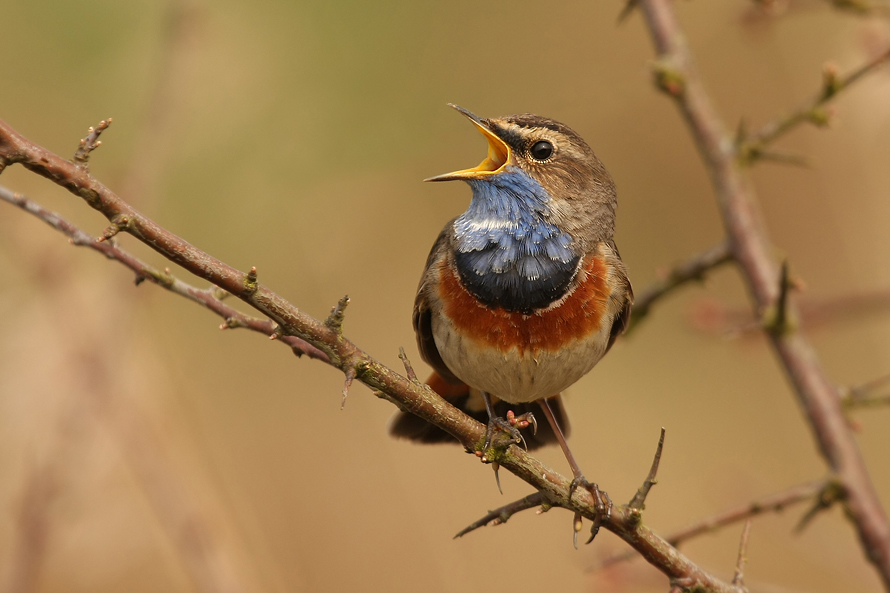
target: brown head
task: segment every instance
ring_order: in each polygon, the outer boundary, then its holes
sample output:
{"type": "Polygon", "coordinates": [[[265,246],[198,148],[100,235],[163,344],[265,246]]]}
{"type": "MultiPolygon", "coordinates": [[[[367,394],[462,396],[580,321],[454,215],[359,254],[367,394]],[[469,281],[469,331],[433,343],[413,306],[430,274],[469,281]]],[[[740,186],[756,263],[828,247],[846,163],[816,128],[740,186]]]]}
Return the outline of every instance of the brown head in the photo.
{"type": "Polygon", "coordinates": [[[585,141],[569,127],[552,119],[528,113],[487,119],[479,117],[456,105],[450,105],[471,120],[488,140],[488,156],[476,167],[431,178],[427,181],[440,181],[458,179],[496,182],[498,177],[512,165],[524,171],[544,188],[552,199],[547,216],[547,220],[572,235],[582,252],[591,249],[598,241],[609,241],[613,238],[617,202],[614,183],[610,174],[585,141]]]}

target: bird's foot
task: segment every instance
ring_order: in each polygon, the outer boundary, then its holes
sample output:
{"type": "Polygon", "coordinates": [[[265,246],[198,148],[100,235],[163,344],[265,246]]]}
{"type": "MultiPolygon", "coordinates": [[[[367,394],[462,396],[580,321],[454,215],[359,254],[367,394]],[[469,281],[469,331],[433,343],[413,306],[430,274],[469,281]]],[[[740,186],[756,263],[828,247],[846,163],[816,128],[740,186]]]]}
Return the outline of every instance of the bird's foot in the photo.
{"type": "MultiPolygon", "coordinates": [[[[569,490],[569,496],[570,500],[576,490],[580,487],[588,491],[594,499],[594,508],[596,513],[591,530],[591,534],[586,544],[591,543],[596,536],[604,520],[607,521],[611,519],[611,515],[613,504],[610,498],[606,492],[599,489],[597,484],[588,482],[583,475],[578,475],[572,480],[569,490]]],[[[582,526],[580,513],[576,513],[573,525],[573,543],[577,550],[577,535],[582,526]]]]}
{"type": "Polygon", "coordinates": [[[512,410],[507,412],[507,418],[493,417],[490,420],[486,430],[486,436],[481,448],[474,453],[485,463],[491,462],[495,473],[496,480],[499,490],[503,494],[499,479],[499,464],[488,457],[491,449],[498,450],[505,450],[512,444],[522,444],[527,450],[527,444],[519,429],[532,425],[534,434],[537,429],[537,423],[534,414],[529,412],[516,417],[512,410]]]}
{"type": "Polygon", "coordinates": [[[486,430],[486,437],[481,448],[476,451],[477,456],[481,457],[483,462],[487,462],[486,452],[493,446],[497,449],[505,449],[513,444],[522,444],[527,450],[527,444],[519,429],[532,426],[534,435],[537,430],[537,422],[532,412],[529,412],[516,417],[512,410],[507,412],[507,418],[493,417],[490,420],[486,430]],[[498,435],[505,435],[507,439],[498,439],[498,435]]]}

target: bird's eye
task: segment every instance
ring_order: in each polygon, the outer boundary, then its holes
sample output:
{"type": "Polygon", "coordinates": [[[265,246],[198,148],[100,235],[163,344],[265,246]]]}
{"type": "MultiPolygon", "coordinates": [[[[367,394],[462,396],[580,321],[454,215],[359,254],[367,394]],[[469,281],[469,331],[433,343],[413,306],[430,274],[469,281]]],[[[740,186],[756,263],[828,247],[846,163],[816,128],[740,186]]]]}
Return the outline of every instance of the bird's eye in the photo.
{"type": "Polygon", "coordinates": [[[549,141],[541,140],[532,145],[530,150],[530,154],[535,160],[544,161],[548,159],[553,153],[553,146],[549,141]]]}

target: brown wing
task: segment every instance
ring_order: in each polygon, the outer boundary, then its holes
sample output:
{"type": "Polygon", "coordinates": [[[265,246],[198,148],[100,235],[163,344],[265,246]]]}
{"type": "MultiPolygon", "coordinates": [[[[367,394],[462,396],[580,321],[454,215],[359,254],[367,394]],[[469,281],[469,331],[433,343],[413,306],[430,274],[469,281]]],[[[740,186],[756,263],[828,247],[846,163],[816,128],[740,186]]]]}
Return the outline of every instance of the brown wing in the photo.
{"type": "MultiPolygon", "coordinates": [[[[631,298],[625,301],[624,305],[620,312],[615,317],[610,331],[610,335],[605,353],[609,351],[618,337],[625,332],[629,324],[632,308],[632,292],[631,294],[631,298]]],[[[630,289],[629,284],[627,289],[630,289]]]]}
{"type": "Polygon", "coordinates": [[[619,311],[614,318],[610,331],[610,335],[605,353],[609,351],[618,337],[625,332],[629,325],[634,297],[633,290],[625,268],[614,242],[610,242],[607,246],[611,249],[607,253],[607,257],[610,261],[610,267],[615,277],[615,288],[611,296],[612,300],[618,300],[619,311]]]}
{"type": "Polygon", "coordinates": [[[439,235],[432,248],[428,257],[418,290],[413,311],[413,326],[415,331],[418,348],[422,359],[428,364],[446,381],[453,384],[464,384],[448,368],[444,362],[435,344],[432,329],[432,313],[429,300],[431,291],[436,280],[432,275],[438,272],[435,267],[446,254],[448,233],[452,226],[453,221],[448,223],[439,235]]]}

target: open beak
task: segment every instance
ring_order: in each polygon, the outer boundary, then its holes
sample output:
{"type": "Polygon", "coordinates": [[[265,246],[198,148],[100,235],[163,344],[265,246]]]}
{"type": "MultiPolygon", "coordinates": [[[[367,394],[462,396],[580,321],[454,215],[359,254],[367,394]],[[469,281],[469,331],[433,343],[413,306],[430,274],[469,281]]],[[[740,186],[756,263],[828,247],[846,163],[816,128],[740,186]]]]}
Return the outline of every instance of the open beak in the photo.
{"type": "Polygon", "coordinates": [[[476,167],[457,171],[436,176],[427,179],[423,181],[438,181],[478,179],[499,173],[511,159],[511,151],[507,144],[503,141],[492,131],[488,120],[480,118],[462,107],[449,103],[448,105],[460,112],[473,122],[487,140],[488,144],[488,156],[476,167]]]}

